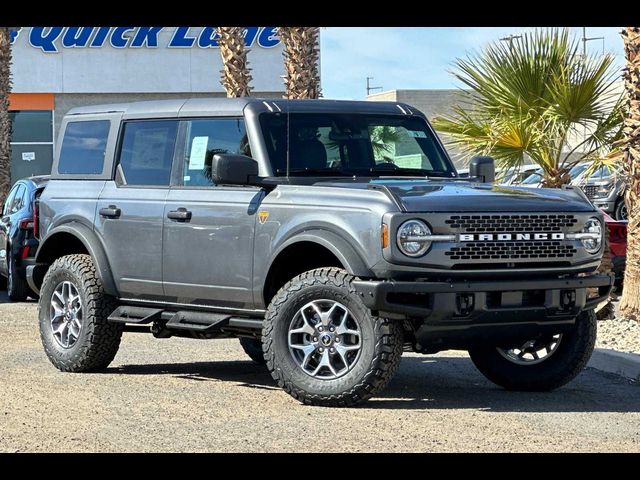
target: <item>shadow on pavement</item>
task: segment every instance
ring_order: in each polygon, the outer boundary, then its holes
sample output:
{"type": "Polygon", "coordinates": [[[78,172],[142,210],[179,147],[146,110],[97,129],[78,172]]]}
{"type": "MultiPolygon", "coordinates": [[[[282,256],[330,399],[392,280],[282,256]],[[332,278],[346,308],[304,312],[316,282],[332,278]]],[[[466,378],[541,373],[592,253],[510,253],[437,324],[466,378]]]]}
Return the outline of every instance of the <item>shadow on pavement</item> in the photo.
{"type": "MultiPolygon", "coordinates": [[[[573,382],[562,388],[552,392],[539,393],[506,391],[487,381],[466,357],[403,357],[399,371],[386,389],[382,393],[365,404],[362,408],[427,410],[442,409],[472,409],[499,412],[640,412],[640,389],[626,380],[588,369],[581,373],[573,382]]],[[[246,361],[223,361],[219,362],[200,362],[185,364],[163,364],[129,365],[107,369],[105,373],[131,375],[168,375],[198,381],[222,381],[235,382],[245,387],[274,390],[278,390],[265,367],[246,361]]]]}

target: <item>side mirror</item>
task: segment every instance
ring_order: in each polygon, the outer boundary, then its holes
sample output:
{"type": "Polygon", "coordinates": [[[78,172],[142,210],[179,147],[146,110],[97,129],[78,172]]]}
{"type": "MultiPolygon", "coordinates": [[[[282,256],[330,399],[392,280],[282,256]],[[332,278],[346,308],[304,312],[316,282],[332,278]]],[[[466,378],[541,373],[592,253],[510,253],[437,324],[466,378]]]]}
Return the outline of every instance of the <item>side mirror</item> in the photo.
{"type": "Polygon", "coordinates": [[[471,159],[469,172],[469,176],[479,178],[482,183],[493,183],[495,180],[495,168],[494,159],[489,156],[476,156],[471,159]]]}
{"type": "Polygon", "coordinates": [[[213,181],[217,184],[238,185],[259,185],[258,170],[258,163],[251,158],[243,155],[235,154],[217,154],[213,156],[211,168],[211,173],[213,181]]]}

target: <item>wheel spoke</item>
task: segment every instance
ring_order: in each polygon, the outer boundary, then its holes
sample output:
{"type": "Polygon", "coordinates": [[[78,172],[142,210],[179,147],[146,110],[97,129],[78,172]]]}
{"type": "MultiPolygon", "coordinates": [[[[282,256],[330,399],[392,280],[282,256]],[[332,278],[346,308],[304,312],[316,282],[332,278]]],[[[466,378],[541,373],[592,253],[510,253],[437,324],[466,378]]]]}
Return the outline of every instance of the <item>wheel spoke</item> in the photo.
{"type": "Polygon", "coordinates": [[[69,281],[63,281],[54,290],[50,299],[50,309],[49,313],[53,336],[60,346],[64,348],[69,348],[73,346],[79,338],[82,327],[82,308],[80,296],[76,287],[69,281]]]}
{"type": "Polygon", "coordinates": [[[290,353],[297,364],[308,375],[322,379],[334,379],[346,374],[359,357],[362,336],[358,321],[345,306],[333,300],[323,299],[317,299],[308,303],[301,308],[292,319],[288,333],[288,341],[290,353]],[[315,339],[312,344],[310,336],[315,339]],[[298,338],[294,335],[304,335],[298,338]],[[347,336],[339,338],[342,334],[347,336]]]}

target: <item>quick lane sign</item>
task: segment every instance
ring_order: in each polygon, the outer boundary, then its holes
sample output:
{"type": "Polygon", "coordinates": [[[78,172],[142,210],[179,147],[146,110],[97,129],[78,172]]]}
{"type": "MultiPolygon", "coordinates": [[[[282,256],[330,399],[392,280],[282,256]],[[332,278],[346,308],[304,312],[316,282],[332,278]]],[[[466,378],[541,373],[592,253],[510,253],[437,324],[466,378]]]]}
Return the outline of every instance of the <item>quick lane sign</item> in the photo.
{"type": "MultiPolygon", "coordinates": [[[[28,42],[31,47],[40,49],[46,53],[58,53],[60,49],[75,48],[101,48],[106,45],[119,49],[132,48],[218,48],[218,34],[215,27],[176,27],[169,41],[165,45],[160,45],[159,35],[164,29],[173,27],[125,27],[32,27],[28,33],[28,42]]],[[[273,48],[281,42],[276,32],[276,27],[245,27],[245,42],[247,47],[258,46],[262,48],[273,48]]],[[[22,27],[11,31],[11,43],[13,44],[21,33],[22,27]]]]}

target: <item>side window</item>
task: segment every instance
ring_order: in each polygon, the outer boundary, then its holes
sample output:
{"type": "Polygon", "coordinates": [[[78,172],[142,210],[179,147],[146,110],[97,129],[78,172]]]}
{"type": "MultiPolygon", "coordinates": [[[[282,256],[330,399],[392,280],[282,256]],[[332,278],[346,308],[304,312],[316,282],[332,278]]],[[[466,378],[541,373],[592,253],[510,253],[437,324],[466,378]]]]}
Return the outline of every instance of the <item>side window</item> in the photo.
{"type": "Polygon", "coordinates": [[[119,164],[120,174],[125,184],[143,186],[168,186],[170,182],[172,163],[176,140],[178,122],[173,120],[147,121],[133,121],[125,123],[121,146],[119,164]]]}
{"type": "Polygon", "coordinates": [[[96,121],[80,121],[67,123],[58,164],[58,174],[98,174],[102,173],[104,162],[106,146],[110,128],[110,120],[98,120],[96,121]]]}
{"type": "Polygon", "coordinates": [[[10,192],[5,201],[4,209],[3,210],[3,215],[9,215],[11,211],[12,204],[15,198],[16,193],[19,189],[20,185],[15,185],[10,192]]]}
{"type": "Polygon", "coordinates": [[[251,156],[249,145],[243,119],[221,119],[212,119],[192,120],[187,122],[187,128],[183,174],[183,185],[188,186],[212,186],[211,171],[212,159],[215,154],[231,153],[251,156]]]}
{"type": "Polygon", "coordinates": [[[21,184],[19,184],[18,188],[14,197],[11,203],[9,215],[18,212],[22,208],[23,204],[23,197],[25,193],[25,187],[21,184]]]}

